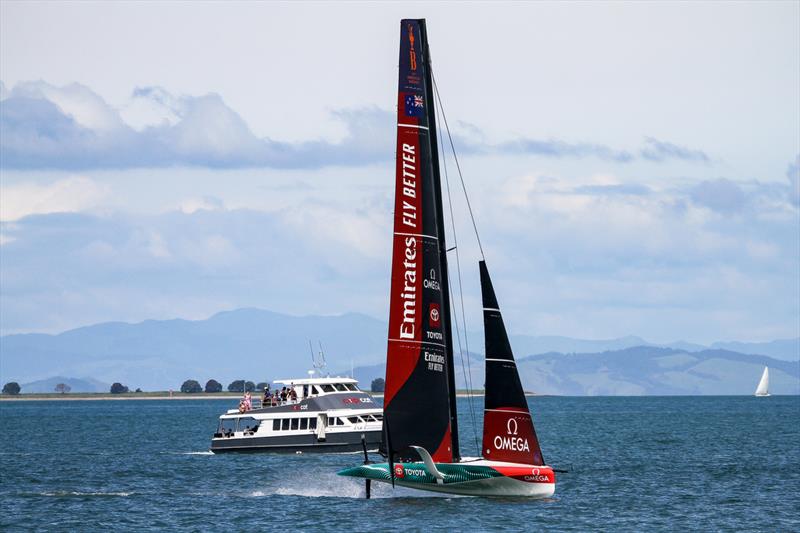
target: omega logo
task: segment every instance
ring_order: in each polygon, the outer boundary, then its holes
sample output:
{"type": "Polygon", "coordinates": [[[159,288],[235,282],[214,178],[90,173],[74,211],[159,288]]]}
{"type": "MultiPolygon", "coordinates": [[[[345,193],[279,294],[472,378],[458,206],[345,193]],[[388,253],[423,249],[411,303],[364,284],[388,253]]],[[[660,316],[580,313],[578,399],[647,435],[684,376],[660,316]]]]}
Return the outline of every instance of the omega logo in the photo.
{"type": "Polygon", "coordinates": [[[530,447],[527,438],[517,436],[518,434],[518,424],[517,420],[513,418],[509,418],[507,422],[507,436],[503,437],[499,436],[495,436],[493,440],[494,447],[499,450],[507,450],[525,452],[530,452],[530,447]]]}
{"type": "Polygon", "coordinates": [[[518,425],[517,421],[513,418],[510,418],[507,423],[507,434],[512,435],[517,435],[518,431],[518,425]]]}

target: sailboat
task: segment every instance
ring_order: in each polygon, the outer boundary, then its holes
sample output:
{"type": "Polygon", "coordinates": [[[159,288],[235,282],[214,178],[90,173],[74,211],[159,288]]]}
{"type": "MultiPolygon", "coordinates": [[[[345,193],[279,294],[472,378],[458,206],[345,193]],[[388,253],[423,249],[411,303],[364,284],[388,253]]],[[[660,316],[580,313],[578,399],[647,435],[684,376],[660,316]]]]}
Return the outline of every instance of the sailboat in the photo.
{"type": "Polygon", "coordinates": [[[339,475],[365,479],[367,498],[372,480],[410,488],[453,494],[480,496],[519,496],[539,498],[550,497],[555,491],[555,471],[545,463],[485,260],[479,262],[486,350],[484,424],[480,457],[462,457],[460,452],[456,403],[448,270],[431,67],[425,19],[406,19],[401,22],[394,227],[382,449],[387,462],[371,463],[364,448],[365,464],[339,471],[339,475]]]}
{"type": "Polygon", "coordinates": [[[754,394],[757,397],[763,397],[770,396],[768,391],[769,385],[769,369],[765,366],[763,373],[759,382],[756,390],[754,394]]]}

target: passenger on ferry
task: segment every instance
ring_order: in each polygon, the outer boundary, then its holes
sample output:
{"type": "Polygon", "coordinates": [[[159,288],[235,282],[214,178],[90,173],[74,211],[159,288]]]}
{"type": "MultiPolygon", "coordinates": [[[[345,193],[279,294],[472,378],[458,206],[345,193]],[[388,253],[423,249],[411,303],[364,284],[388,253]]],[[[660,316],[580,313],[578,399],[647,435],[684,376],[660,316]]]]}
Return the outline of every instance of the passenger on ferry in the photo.
{"type": "Polygon", "coordinates": [[[252,397],[250,391],[246,391],[244,397],[244,398],[245,411],[248,411],[252,409],[252,397]]]}
{"type": "Polygon", "coordinates": [[[270,401],[270,395],[269,386],[267,385],[264,389],[262,401],[262,406],[266,406],[269,405],[270,401]]]}
{"type": "Polygon", "coordinates": [[[289,397],[292,402],[296,402],[297,400],[297,394],[295,390],[293,383],[289,391],[289,397]]]}
{"type": "Polygon", "coordinates": [[[280,399],[281,403],[285,403],[287,396],[287,391],[285,386],[281,388],[280,399]]]}

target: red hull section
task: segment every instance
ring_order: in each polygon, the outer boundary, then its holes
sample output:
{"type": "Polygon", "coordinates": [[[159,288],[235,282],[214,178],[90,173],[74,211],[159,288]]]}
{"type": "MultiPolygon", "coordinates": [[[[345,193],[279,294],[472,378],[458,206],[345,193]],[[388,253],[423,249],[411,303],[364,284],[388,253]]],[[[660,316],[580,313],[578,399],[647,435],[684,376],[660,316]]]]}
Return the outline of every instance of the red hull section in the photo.
{"type": "Polygon", "coordinates": [[[521,481],[529,483],[549,483],[554,484],[556,481],[555,474],[551,467],[530,465],[532,466],[494,466],[493,469],[505,476],[521,481]]]}

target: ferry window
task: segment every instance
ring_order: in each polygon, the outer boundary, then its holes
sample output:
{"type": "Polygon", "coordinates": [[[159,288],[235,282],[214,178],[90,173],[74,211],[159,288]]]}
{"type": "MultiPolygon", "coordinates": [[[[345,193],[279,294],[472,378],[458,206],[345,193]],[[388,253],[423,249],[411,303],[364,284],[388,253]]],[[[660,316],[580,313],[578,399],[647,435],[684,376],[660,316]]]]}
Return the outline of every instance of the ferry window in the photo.
{"type": "Polygon", "coordinates": [[[295,418],[291,419],[291,429],[293,430],[297,430],[299,426],[299,419],[295,418]]]}
{"type": "Polygon", "coordinates": [[[354,424],[356,424],[360,422],[359,418],[358,417],[352,416],[353,417],[348,417],[348,419],[347,420],[354,424]]]}
{"type": "Polygon", "coordinates": [[[303,385],[302,390],[302,394],[303,398],[307,398],[309,395],[309,386],[307,385],[303,385]]]}
{"type": "Polygon", "coordinates": [[[340,392],[345,392],[347,391],[346,387],[342,384],[334,384],[335,389],[340,392]]]}
{"type": "Polygon", "coordinates": [[[333,386],[329,384],[325,384],[321,385],[323,391],[326,392],[335,392],[335,390],[333,386]]]}
{"type": "Polygon", "coordinates": [[[383,415],[381,414],[377,414],[373,416],[378,420],[376,421],[382,421],[383,417],[383,415]]]}
{"type": "Polygon", "coordinates": [[[337,421],[337,425],[345,425],[345,422],[344,418],[338,418],[337,421]]]}
{"type": "Polygon", "coordinates": [[[351,391],[358,391],[358,389],[355,385],[351,384],[344,384],[347,389],[351,391]]]}
{"type": "Polygon", "coordinates": [[[303,418],[301,419],[300,420],[300,428],[301,430],[305,430],[308,429],[308,423],[309,419],[307,418],[303,418]]]}
{"type": "Polygon", "coordinates": [[[328,420],[328,426],[336,425],[336,418],[334,417],[330,417],[329,415],[328,420]]]}
{"type": "Polygon", "coordinates": [[[289,419],[282,419],[282,424],[281,429],[284,430],[289,430],[289,419]]]}
{"type": "Polygon", "coordinates": [[[274,419],[273,422],[273,430],[276,431],[280,430],[281,423],[280,419],[274,419]]]}
{"type": "Polygon", "coordinates": [[[314,392],[312,393],[317,395],[322,394],[322,391],[320,387],[318,386],[314,386],[313,388],[314,392]]]}
{"type": "Polygon", "coordinates": [[[239,417],[238,430],[241,431],[250,430],[254,430],[258,426],[258,422],[254,418],[250,417],[239,417]]]}
{"type": "Polygon", "coordinates": [[[309,429],[316,429],[317,427],[317,419],[315,418],[313,418],[309,420],[309,429]]]}
{"type": "Polygon", "coordinates": [[[236,419],[223,419],[221,425],[222,431],[225,432],[231,432],[235,431],[236,421],[236,419]]]}

